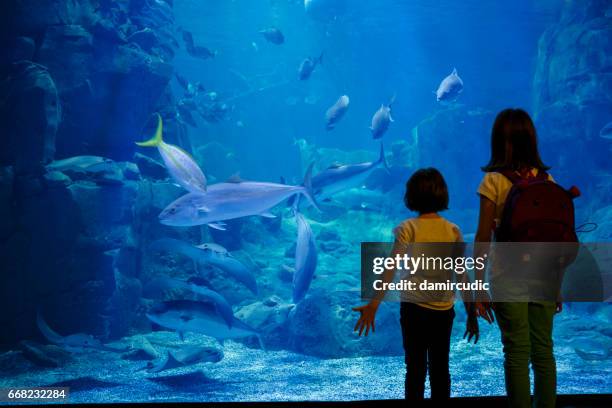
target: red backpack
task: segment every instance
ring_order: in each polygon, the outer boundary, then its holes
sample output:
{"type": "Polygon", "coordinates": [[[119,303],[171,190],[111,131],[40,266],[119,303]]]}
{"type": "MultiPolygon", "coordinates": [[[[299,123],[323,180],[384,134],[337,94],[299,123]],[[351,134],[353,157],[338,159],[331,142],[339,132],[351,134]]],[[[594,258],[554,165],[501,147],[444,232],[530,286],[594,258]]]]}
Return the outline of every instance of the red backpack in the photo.
{"type": "Polygon", "coordinates": [[[578,242],[575,226],[573,199],[580,195],[579,190],[574,186],[567,190],[548,179],[548,174],[544,171],[539,171],[535,177],[522,177],[514,171],[503,171],[502,174],[511,181],[513,185],[508,194],[503,210],[500,224],[496,232],[496,240],[506,242],[578,242]]]}

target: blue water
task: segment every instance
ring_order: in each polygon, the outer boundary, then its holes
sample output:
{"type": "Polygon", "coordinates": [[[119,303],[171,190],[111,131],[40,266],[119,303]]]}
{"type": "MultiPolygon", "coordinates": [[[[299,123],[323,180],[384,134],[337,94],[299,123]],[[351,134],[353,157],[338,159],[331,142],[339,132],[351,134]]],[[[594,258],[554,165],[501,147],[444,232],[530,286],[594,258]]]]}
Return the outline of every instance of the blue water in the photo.
{"type": "MultiPolygon", "coordinates": [[[[509,107],[523,107],[536,119],[543,158],[558,184],[579,186],[584,195],[576,201],[576,223],[597,222],[597,230],[579,235],[582,241],[609,242],[612,238],[611,140],[598,133],[612,118],[612,43],[612,11],[605,1],[483,1],[313,0],[308,8],[299,0],[154,0],[134,3],[131,11],[110,1],[109,27],[127,31],[124,47],[140,50],[133,56],[118,58],[117,46],[71,47],[56,56],[45,53],[46,33],[31,60],[47,67],[60,95],[61,110],[54,154],[39,161],[47,167],[39,174],[2,160],[2,187],[10,170],[18,209],[3,205],[0,216],[20,221],[2,228],[3,272],[1,284],[3,299],[0,321],[7,329],[0,339],[0,387],[70,386],[72,402],[352,400],[402,398],[404,370],[398,304],[382,305],[375,335],[360,339],[352,331],[357,317],[350,307],[360,305],[360,242],[392,240],[392,228],[411,215],[402,203],[405,181],[417,167],[439,167],[449,185],[450,207],[443,215],[460,226],[466,239],[473,239],[478,217],[477,187],[490,151],[490,129],[497,111],[509,107]],[[321,211],[306,207],[303,212],[313,232],[319,262],[305,299],[295,306],[292,300],[292,275],[297,227],[284,201],[271,210],[277,218],[249,217],[228,221],[224,232],[207,227],[172,227],[159,224],[158,213],[184,192],[169,179],[157,150],[133,145],[152,136],[157,111],[164,118],[164,139],[190,152],[212,185],[238,173],[243,180],[300,184],[312,161],[315,175],[331,164],[375,161],[381,147],[368,130],[374,112],[393,98],[391,125],[382,138],[390,170],[377,169],[365,180],[321,203],[321,211]],[[160,299],[146,295],[148,284],[160,276],[184,279],[199,277],[229,302],[235,316],[260,332],[264,350],[254,337],[222,341],[189,331],[181,341],[175,332],[151,324],[146,315],[160,299]],[[152,251],[150,244],[165,237],[196,245],[212,241],[224,247],[254,275],[259,291],[256,295],[221,270],[195,264],[181,253],[152,251]],[[222,352],[224,358],[152,373],[141,368],[187,346],[206,346],[222,352]],[[63,336],[87,332],[118,351],[92,349],[64,351],[42,336],[36,324],[36,311],[42,312],[48,325],[63,336]],[[113,160],[100,171],[68,169],[52,172],[48,163],[79,155],[97,155],[113,160]],[[464,84],[463,93],[446,105],[436,101],[437,86],[455,67],[464,84]],[[325,130],[325,112],[342,94],[350,97],[349,109],[332,131],[325,130]],[[217,53],[213,58],[198,58],[187,51],[182,32],[191,32],[195,43],[217,53]],[[159,37],[151,50],[130,35],[148,25],[159,37]],[[323,55],[309,79],[297,79],[301,61],[323,55]],[[268,42],[259,31],[271,27],[282,30],[283,44],[268,42]],[[205,89],[190,97],[174,73],[205,89]],[[35,342],[39,356],[26,352],[23,341],[35,342]],[[143,154],[159,163],[144,163],[133,154],[143,154]],[[159,51],[167,38],[171,54],[159,51]],[[186,113],[178,107],[192,102],[186,113]]],[[[608,303],[571,304],[555,318],[554,338],[559,394],[612,393],[612,306],[608,303]]],[[[481,340],[474,346],[462,339],[466,314],[458,303],[451,345],[452,396],[504,395],[503,360],[498,327],[481,322],[481,340]]],[[[195,299],[193,294],[178,289],[162,294],[165,299],[195,299]]],[[[74,17],[75,10],[65,13],[92,34],[91,20],[74,17]]],[[[30,14],[51,21],[51,16],[29,9],[30,14]]],[[[59,40],[72,45],[69,35],[59,40]]]]}

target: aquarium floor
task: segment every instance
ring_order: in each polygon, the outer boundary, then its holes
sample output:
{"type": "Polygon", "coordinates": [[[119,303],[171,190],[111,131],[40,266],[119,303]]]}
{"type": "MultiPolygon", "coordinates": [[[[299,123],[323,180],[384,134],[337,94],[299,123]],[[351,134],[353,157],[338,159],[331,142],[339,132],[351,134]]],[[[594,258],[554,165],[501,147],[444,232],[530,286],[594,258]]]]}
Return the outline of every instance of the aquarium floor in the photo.
{"type": "MultiPolygon", "coordinates": [[[[73,361],[61,368],[49,369],[15,365],[10,370],[4,369],[0,376],[0,387],[67,386],[71,388],[69,403],[173,402],[274,401],[356,401],[403,398],[403,375],[404,365],[402,356],[377,356],[335,359],[321,359],[285,351],[267,351],[249,348],[240,343],[226,341],[224,347],[224,359],[217,363],[204,363],[198,366],[179,368],[153,375],[141,370],[146,362],[122,360],[116,353],[93,351],[76,355],[73,361]]],[[[462,340],[454,340],[451,353],[452,397],[504,395],[501,346],[496,331],[490,330],[485,333],[478,345],[474,346],[462,340]]],[[[557,344],[558,394],[612,394],[612,367],[608,361],[582,361],[568,345],[557,344]]],[[[179,344],[175,333],[157,332],[146,336],[155,345],[179,344]]],[[[211,341],[190,333],[185,340],[192,345],[211,341]]]]}

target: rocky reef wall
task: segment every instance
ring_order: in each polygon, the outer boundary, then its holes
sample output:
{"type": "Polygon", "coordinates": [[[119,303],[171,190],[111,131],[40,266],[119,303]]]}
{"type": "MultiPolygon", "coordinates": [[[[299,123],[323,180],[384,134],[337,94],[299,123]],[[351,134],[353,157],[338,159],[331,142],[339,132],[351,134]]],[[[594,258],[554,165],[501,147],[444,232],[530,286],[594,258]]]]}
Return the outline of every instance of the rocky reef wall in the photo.
{"type": "Polygon", "coordinates": [[[603,203],[609,203],[612,196],[602,194],[601,184],[607,184],[611,175],[609,162],[612,146],[612,140],[600,137],[600,130],[612,120],[612,6],[608,0],[573,0],[565,2],[560,21],[547,29],[539,40],[537,62],[533,85],[534,104],[533,109],[541,140],[547,152],[546,159],[553,168],[552,173],[566,180],[583,181],[581,187],[590,204],[596,209],[603,203]]]}

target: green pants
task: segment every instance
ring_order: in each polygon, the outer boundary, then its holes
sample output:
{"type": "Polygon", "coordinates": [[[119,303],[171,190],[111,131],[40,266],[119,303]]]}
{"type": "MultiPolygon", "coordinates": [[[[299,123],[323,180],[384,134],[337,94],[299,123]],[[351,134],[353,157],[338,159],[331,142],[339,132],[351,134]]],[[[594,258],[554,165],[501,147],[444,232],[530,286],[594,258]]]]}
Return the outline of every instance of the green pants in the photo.
{"type": "Polygon", "coordinates": [[[504,355],[505,383],[508,398],[511,408],[531,408],[529,368],[530,361],[534,372],[534,401],[536,408],[555,407],[556,397],[556,365],[553,353],[552,328],[556,305],[551,302],[532,302],[528,303],[496,303],[493,308],[501,331],[504,355]]]}

